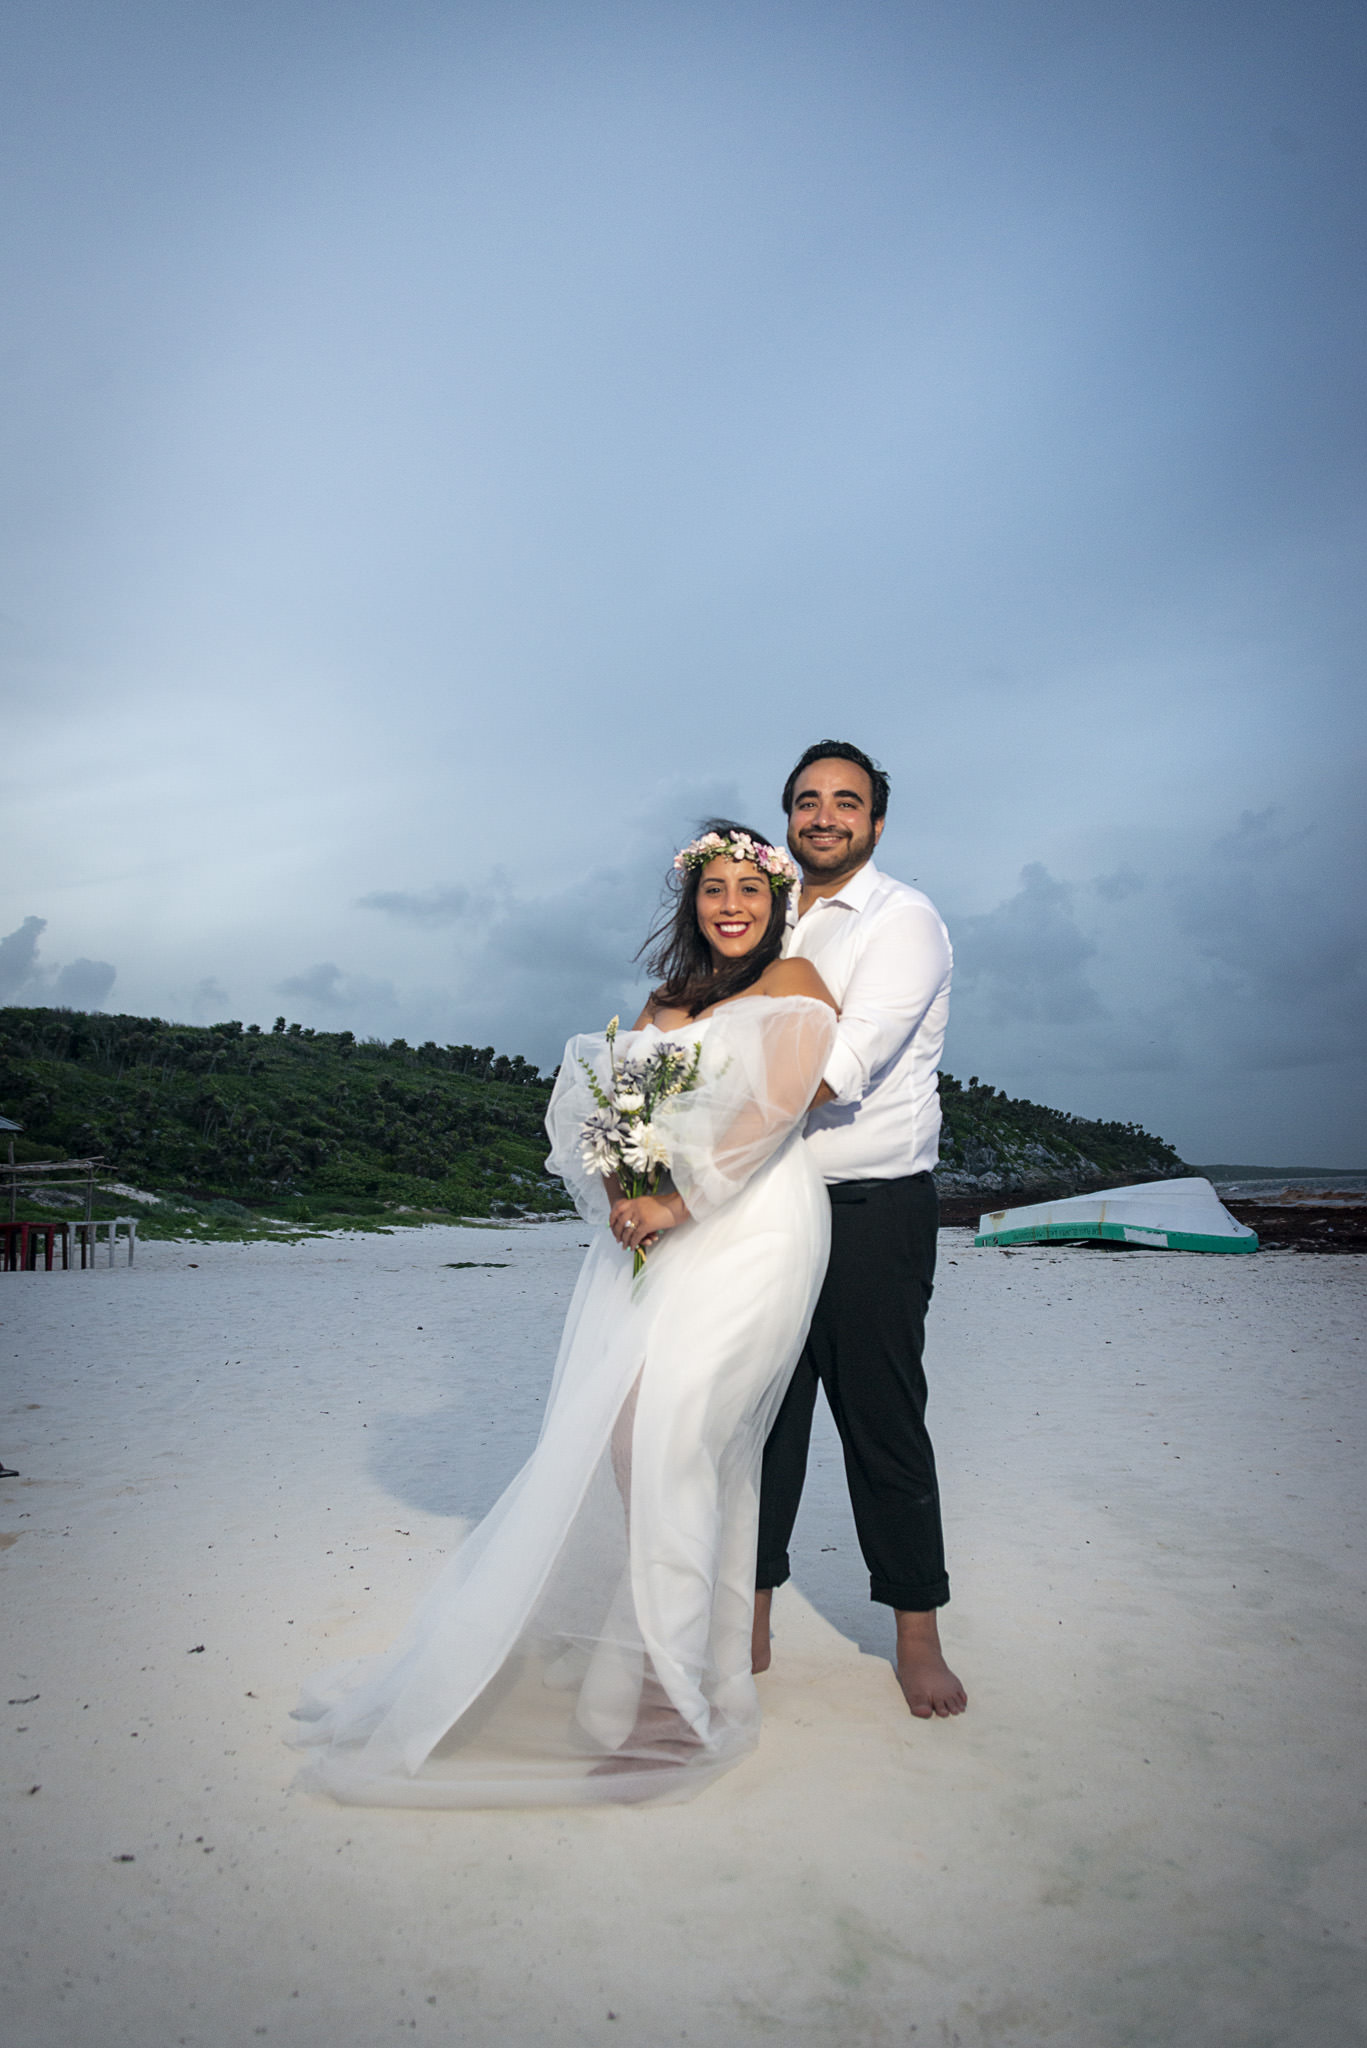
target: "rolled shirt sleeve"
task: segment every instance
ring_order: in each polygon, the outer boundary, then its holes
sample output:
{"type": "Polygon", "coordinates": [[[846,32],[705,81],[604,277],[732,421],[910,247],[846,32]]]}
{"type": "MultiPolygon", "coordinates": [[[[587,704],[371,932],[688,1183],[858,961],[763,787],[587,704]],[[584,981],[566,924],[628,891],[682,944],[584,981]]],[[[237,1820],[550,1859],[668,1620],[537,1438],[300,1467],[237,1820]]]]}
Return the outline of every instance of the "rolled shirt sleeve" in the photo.
{"type": "Polygon", "coordinates": [[[860,1102],[881,1069],[895,1057],[919,1027],[950,974],[952,956],[943,925],[930,904],[895,901],[883,907],[878,920],[878,944],[868,947],[858,962],[843,997],[836,1040],[823,1076],[839,1106],[860,1102]]]}

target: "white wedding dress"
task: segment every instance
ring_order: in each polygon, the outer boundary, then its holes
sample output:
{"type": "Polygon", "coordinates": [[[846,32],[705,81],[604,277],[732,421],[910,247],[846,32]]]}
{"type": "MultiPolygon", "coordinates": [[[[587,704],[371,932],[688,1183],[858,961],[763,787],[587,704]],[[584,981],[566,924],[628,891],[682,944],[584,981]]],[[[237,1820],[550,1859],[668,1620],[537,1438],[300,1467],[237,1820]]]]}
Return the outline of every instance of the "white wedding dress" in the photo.
{"type": "Polygon", "coordinates": [[[620,1035],[617,1055],[651,1051],[662,1039],[702,1048],[699,1085],[656,1112],[668,1132],[672,1176],[692,1219],[658,1240],[639,1279],[607,1228],[607,1193],[580,1162],[579,1127],[595,1105],[581,1060],[606,1080],[610,1053],[602,1033],[570,1041],[547,1115],[552,1169],[564,1178],[594,1232],[565,1325],[539,1442],[524,1467],[448,1563],[391,1651],[317,1679],[297,1711],[303,1743],[323,1746],[309,1776],[342,1801],[397,1806],[471,1807],[688,1797],[755,1745],[760,1720],[750,1658],[760,1463],[765,1438],[805,1337],[828,1257],[829,1209],[823,1184],[800,1141],[806,1109],[824,1073],[834,1036],[835,1012],[810,998],[744,997],[687,1026],[620,1035]]]}

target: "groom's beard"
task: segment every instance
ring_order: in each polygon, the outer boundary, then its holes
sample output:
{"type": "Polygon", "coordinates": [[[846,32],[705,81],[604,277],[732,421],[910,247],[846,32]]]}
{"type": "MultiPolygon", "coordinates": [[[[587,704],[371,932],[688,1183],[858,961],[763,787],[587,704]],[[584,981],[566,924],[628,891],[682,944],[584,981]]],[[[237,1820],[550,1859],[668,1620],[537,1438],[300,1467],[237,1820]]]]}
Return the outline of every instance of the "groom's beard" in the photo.
{"type": "Polygon", "coordinates": [[[807,879],[813,882],[828,882],[852,873],[864,865],[871,856],[876,842],[874,830],[872,824],[861,834],[844,831],[838,844],[826,847],[812,847],[805,844],[806,832],[789,828],[788,845],[807,879]]]}

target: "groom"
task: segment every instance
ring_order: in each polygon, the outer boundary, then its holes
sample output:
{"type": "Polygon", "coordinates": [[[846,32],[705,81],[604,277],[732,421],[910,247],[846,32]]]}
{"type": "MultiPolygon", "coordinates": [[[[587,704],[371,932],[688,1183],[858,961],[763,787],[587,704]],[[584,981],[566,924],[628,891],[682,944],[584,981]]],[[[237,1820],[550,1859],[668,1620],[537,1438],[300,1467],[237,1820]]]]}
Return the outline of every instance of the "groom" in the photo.
{"type": "Polygon", "coordinates": [[[887,814],[888,777],[859,747],[829,739],[806,749],[782,791],[790,848],[803,873],[798,919],[786,951],[812,960],[841,1008],[837,1041],[805,1135],[828,1184],[832,1213],[831,1256],[807,1344],[765,1447],[761,1496],[753,1661],[757,1672],[769,1667],[771,1590],[789,1578],[788,1546],[802,1491],[818,1381],[824,1387],[842,1442],[857,1533],[871,1576],[871,1597],[896,1613],[898,1678],[912,1715],[925,1719],[962,1713],[968,1697],[940,1651],[936,1610],[949,1599],[933,1449],[925,1426],[924,1323],[935,1267],[938,1203],[933,1179],[940,1125],[937,1071],[947,1018],[952,956],[946,929],[926,895],[879,872],[871,860],[887,814]]]}

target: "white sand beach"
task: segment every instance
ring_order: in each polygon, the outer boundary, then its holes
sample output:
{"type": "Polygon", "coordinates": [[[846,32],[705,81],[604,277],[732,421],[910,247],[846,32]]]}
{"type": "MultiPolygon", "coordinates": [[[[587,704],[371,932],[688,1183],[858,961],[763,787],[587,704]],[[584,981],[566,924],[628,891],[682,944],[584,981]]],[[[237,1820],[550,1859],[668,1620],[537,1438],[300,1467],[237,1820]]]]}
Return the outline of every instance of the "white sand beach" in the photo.
{"type": "Polygon", "coordinates": [[[961,1721],[920,1725],[904,1712],[852,1535],[830,1429],[821,1436],[799,1535],[800,1585],[781,1595],[760,1752],[691,1805],[650,1810],[436,1814],[343,1809],[298,1786],[288,1715],[306,1673],[387,1640],[466,1519],[483,1512],[529,1448],[585,1233],[576,1222],[334,1237],[290,1245],[143,1245],[133,1270],[3,1276],[0,1456],[22,1476],[1,1483],[3,2032],[8,2048],[361,2048],[398,2039],[463,2045],[812,2043],[812,2048],[1344,2047],[1367,2040],[1367,1784],[1364,1772],[1364,1260],[1272,1252],[1241,1258],[1059,1248],[977,1252],[968,1231],[944,1232],[928,1354],[954,1586],[945,1642],[972,1695],[961,1721]]]}

